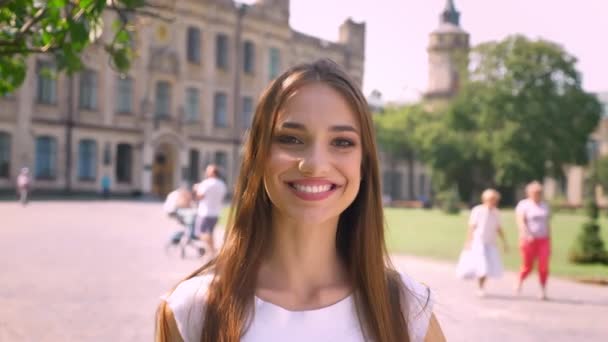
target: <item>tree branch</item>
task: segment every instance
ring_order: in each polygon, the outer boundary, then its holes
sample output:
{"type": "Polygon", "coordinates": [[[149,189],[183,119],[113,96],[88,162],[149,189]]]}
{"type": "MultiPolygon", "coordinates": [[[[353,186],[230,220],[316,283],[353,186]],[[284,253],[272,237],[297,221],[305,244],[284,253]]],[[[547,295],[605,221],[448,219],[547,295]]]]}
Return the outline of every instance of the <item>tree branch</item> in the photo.
{"type": "Polygon", "coordinates": [[[44,46],[46,47],[32,48],[26,48],[4,49],[0,49],[0,56],[4,55],[25,54],[43,54],[53,52],[57,50],[59,50],[59,46],[44,46]]]}
{"type": "Polygon", "coordinates": [[[21,36],[28,32],[33,25],[42,19],[46,11],[46,7],[41,7],[36,13],[30,20],[23,25],[17,34],[15,38],[15,40],[19,39],[21,36]]]}

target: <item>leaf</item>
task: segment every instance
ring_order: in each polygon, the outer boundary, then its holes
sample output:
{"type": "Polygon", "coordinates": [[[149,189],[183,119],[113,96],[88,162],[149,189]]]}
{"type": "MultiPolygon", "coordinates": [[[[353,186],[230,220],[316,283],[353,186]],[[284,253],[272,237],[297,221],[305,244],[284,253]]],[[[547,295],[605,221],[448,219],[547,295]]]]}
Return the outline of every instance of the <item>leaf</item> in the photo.
{"type": "Polygon", "coordinates": [[[67,3],[67,0],[50,0],[47,2],[47,6],[50,8],[55,8],[57,9],[65,7],[67,3]]]}

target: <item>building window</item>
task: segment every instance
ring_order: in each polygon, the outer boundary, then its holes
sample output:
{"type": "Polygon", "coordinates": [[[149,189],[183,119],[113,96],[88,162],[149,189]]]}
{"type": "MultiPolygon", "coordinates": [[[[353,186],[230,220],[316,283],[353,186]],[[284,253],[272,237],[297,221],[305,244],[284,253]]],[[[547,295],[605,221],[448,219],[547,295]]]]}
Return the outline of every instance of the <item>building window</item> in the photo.
{"type": "Polygon", "coordinates": [[[156,93],[155,118],[168,118],[170,115],[171,91],[171,87],[169,82],[164,81],[160,81],[156,83],[156,88],[155,95],[156,93]]]}
{"type": "Polygon", "coordinates": [[[250,41],[246,41],[244,42],[243,51],[243,69],[244,73],[249,74],[253,74],[255,70],[255,45],[250,41]]]}
{"type": "Polygon", "coordinates": [[[229,46],[228,45],[228,36],[224,34],[218,34],[216,37],[216,66],[218,69],[227,70],[229,65],[228,58],[229,58],[228,53],[229,46]]]}
{"type": "Polygon", "coordinates": [[[0,178],[9,178],[10,174],[11,149],[11,137],[8,133],[4,132],[0,132],[0,178]]]}
{"type": "Polygon", "coordinates": [[[426,175],[424,174],[420,174],[419,177],[419,198],[422,197],[426,197],[426,181],[427,183],[426,175]]]}
{"type": "Polygon", "coordinates": [[[80,108],[85,109],[92,110],[96,109],[97,105],[97,73],[92,70],[88,69],[80,73],[79,86],[79,104],[80,108]]]}
{"type": "Polygon", "coordinates": [[[276,78],[279,75],[281,67],[280,54],[280,53],[279,49],[275,48],[270,48],[269,55],[269,76],[271,80],[276,78]]]}
{"type": "Polygon", "coordinates": [[[189,152],[189,159],[188,176],[188,180],[193,184],[198,182],[200,178],[200,155],[199,151],[195,149],[191,149],[189,152]]]}
{"type": "Polygon", "coordinates": [[[116,181],[122,183],[130,183],[132,178],[132,149],[131,145],[122,143],[117,145],[116,156],[116,181]]]}
{"type": "Polygon", "coordinates": [[[52,63],[44,61],[38,61],[36,66],[37,78],[37,102],[43,104],[55,104],[57,95],[56,94],[56,89],[57,85],[56,80],[53,75],[54,70],[54,66],[52,63]]]}
{"type": "Polygon", "coordinates": [[[228,127],[227,101],[227,94],[219,92],[215,94],[214,99],[214,127],[228,127]]]}
{"type": "Polygon", "coordinates": [[[90,139],[84,139],[79,142],[78,157],[78,178],[81,180],[96,180],[97,158],[97,145],[95,141],[90,139]]]}
{"type": "Polygon", "coordinates": [[[116,96],[116,113],[132,113],[132,100],[133,96],[132,91],[133,91],[132,84],[132,78],[128,77],[117,77],[116,96]]]}
{"type": "Polygon", "coordinates": [[[402,186],[402,177],[401,173],[393,171],[385,171],[383,175],[382,184],[383,182],[383,194],[390,196],[390,200],[397,200],[402,198],[402,192],[401,194],[402,186]]]}
{"type": "Polygon", "coordinates": [[[36,139],[35,150],[35,178],[38,179],[48,180],[56,178],[57,146],[56,139],[48,136],[43,136],[36,139]]]}
{"type": "Polygon", "coordinates": [[[199,121],[199,117],[200,99],[199,90],[196,88],[189,88],[186,90],[186,94],[185,113],[187,122],[195,122],[199,121]]]}
{"type": "Polygon", "coordinates": [[[201,56],[201,37],[200,30],[195,27],[189,27],[187,30],[187,61],[193,63],[200,64],[201,56]]]}
{"type": "Polygon", "coordinates": [[[214,157],[214,164],[215,164],[219,167],[220,173],[224,173],[227,172],[228,168],[228,157],[226,152],[222,151],[216,151],[214,157]]]}
{"type": "Polygon", "coordinates": [[[253,99],[250,97],[243,97],[242,102],[241,123],[242,127],[247,128],[250,126],[253,112],[253,99]]]}

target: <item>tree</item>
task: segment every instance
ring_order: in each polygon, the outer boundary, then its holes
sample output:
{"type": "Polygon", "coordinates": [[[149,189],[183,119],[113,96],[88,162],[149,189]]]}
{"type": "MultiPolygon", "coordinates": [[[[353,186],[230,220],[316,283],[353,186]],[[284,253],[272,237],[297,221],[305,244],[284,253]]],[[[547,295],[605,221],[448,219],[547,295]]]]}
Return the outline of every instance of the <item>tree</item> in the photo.
{"type": "Polygon", "coordinates": [[[605,248],[603,240],[601,239],[600,226],[598,222],[599,210],[596,202],[594,198],[589,198],[586,202],[586,209],[588,220],[582,225],[582,230],[578,235],[569,253],[569,261],[576,263],[603,263],[608,264],[608,253],[605,248]]]}
{"type": "MultiPolygon", "coordinates": [[[[414,184],[414,166],[417,150],[417,142],[415,138],[415,133],[418,121],[425,119],[428,115],[420,104],[414,104],[401,107],[389,108],[384,112],[375,114],[374,118],[377,134],[377,139],[382,150],[389,156],[394,167],[395,163],[400,160],[406,161],[408,166],[408,184],[414,184]]],[[[410,186],[408,196],[412,200],[415,196],[412,185],[410,186]]]]}
{"type": "Polygon", "coordinates": [[[472,66],[468,79],[463,85],[459,94],[438,119],[419,129],[418,133],[423,135],[421,142],[423,159],[429,163],[435,173],[443,175],[446,188],[451,184],[457,184],[461,192],[468,187],[474,187],[476,192],[485,186],[516,186],[533,179],[543,179],[546,175],[559,176],[565,165],[586,163],[586,144],[589,136],[597,126],[600,118],[601,106],[596,97],[582,89],[580,75],[576,68],[576,59],[556,44],[543,40],[532,41],[522,36],[511,36],[500,42],[488,42],[475,47],[471,54],[472,66]]]}
{"type": "Polygon", "coordinates": [[[133,27],[130,19],[135,15],[151,16],[165,20],[170,20],[162,15],[162,11],[172,6],[153,4],[145,0],[51,0],[47,1],[29,0],[0,0],[0,95],[13,91],[23,83],[26,73],[26,57],[35,54],[48,54],[54,57],[56,71],[66,71],[70,74],[82,69],[81,54],[90,44],[101,44],[109,56],[111,65],[119,71],[124,72],[129,68],[133,53],[131,46],[131,33],[133,27]],[[104,25],[102,16],[105,10],[116,12],[118,18],[112,25],[113,38],[106,41],[100,39],[102,32],[107,29],[104,25]]]}

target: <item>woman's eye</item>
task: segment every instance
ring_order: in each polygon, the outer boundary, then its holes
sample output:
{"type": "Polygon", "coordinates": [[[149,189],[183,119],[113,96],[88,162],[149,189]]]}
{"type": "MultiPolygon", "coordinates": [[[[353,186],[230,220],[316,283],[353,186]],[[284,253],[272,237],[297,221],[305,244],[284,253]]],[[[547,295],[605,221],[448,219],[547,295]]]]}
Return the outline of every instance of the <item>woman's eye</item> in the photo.
{"type": "Polygon", "coordinates": [[[293,136],[287,135],[281,135],[276,138],[276,141],[282,144],[301,144],[302,142],[297,138],[293,136]]]}
{"type": "Polygon", "coordinates": [[[344,148],[355,146],[355,144],[352,140],[340,138],[341,139],[335,139],[332,143],[333,145],[337,147],[344,148]]]}

